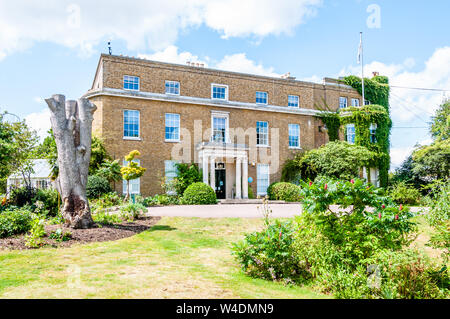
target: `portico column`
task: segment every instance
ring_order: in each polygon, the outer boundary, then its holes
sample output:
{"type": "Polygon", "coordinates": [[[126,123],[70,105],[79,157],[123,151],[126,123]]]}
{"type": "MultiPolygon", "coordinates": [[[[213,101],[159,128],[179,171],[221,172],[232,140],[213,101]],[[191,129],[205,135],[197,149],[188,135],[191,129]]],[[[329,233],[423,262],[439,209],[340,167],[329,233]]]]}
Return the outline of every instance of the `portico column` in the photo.
{"type": "Polygon", "coordinates": [[[214,189],[212,190],[216,191],[215,180],[215,158],[212,156],[210,160],[210,166],[211,164],[210,171],[210,186],[214,189]]]}
{"type": "Polygon", "coordinates": [[[247,158],[244,158],[243,161],[243,178],[242,176],[243,184],[242,182],[243,197],[244,199],[248,199],[248,162],[247,158]]]}
{"type": "Polygon", "coordinates": [[[208,156],[204,155],[203,154],[202,163],[202,167],[203,179],[203,183],[208,184],[208,156]]]}
{"type": "Polygon", "coordinates": [[[242,161],[240,157],[236,158],[236,197],[237,199],[241,199],[242,198],[242,194],[241,189],[242,191],[241,184],[241,169],[242,161]]]}

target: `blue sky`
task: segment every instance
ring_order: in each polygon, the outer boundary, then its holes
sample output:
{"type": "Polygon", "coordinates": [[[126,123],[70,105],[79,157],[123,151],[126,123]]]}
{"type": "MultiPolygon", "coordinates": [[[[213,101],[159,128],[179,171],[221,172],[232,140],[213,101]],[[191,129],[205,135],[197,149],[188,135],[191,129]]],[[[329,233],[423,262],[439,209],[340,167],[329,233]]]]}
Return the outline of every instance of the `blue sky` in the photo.
{"type": "MultiPolygon", "coordinates": [[[[92,82],[100,52],[107,52],[106,42],[112,38],[113,53],[181,63],[187,60],[205,62],[209,67],[269,75],[278,75],[288,72],[299,79],[319,81],[325,76],[334,77],[353,73],[359,75],[360,67],[355,63],[360,31],[364,31],[365,73],[377,71],[390,77],[391,84],[398,86],[436,88],[450,91],[450,24],[448,17],[450,2],[446,0],[423,1],[307,0],[260,0],[188,1],[174,0],[169,2],[140,0],[124,2],[100,0],[93,3],[86,0],[0,1],[0,111],[6,110],[24,118],[41,133],[49,127],[48,112],[43,99],[55,93],[65,94],[69,98],[77,98],[88,90],[92,82]]],[[[430,138],[426,126],[445,93],[450,97],[450,92],[434,92],[393,88],[391,105],[394,127],[392,134],[392,163],[394,168],[409,154],[416,143],[430,143],[430,138]]]]}

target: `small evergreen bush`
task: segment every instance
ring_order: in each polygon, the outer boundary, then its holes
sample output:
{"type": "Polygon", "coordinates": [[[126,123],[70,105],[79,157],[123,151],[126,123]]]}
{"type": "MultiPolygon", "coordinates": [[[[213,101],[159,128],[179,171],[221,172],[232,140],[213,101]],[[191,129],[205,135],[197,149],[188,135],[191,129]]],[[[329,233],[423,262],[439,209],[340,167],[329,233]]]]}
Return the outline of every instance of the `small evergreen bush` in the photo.
{"type": "Polygon", "coordinates": [[[272,183],[271,183],[267,189],[267,195],[270,201],[271,200],[276,200],[275,195],[273,192],[273,190],[274,186],[278,184],[280,182],[274,182],[272,183]]]}
{"type": "Polygon", "coordinates": [[[271,193],[274,200],[282,200],[288,202],[299,202],[301,199],[301,188],[297,185],[291,183],[279,182],[272,186],[271,193]]]}
{"type": "Polygon", "coordinates": [[[37,201],[41,201],[44,204],[43,207],[44,210],[47,211],[47,215],[53,217],[57,215],[58,211],[58,192],[54,189],[38,189],[35,196],[34,195],[33,201],[34,205],[37,201]]]}
{"type": "Polygon", "coordinates": [[[32,214],[29,210],[22,208],[12,208],[14,209],[4,211],[0,213],[0,238],[10,237],[11,236],[24,233],[30,230],[32,225],[32,214]]]}
{"type": "Polygon", "coordinates": [[[184,192],[182,200],[183,204],[192,205],[201,205],[216,204],[217,202],[216,194],[210,186],[206,184],[201,182],[196,182],[198,183],[191,184],[184,192]]]}
{"type": "Polygon", "coordinates": [[[389,193],[392,200],[398,204],[411,205],[416,205],[419,203],[421,196],[420,191],[410,186],[404,182],[399,182],[393,186],[389,189],[389,193]]]}
{"type": "Polygon", "coordinates": [[[97,198],[112,191],[109,181],[105,178],[97,175],[93,175],[88,177],[88,179],[86,189],[86,194],[89,199],[93,198],[97,198]]]}

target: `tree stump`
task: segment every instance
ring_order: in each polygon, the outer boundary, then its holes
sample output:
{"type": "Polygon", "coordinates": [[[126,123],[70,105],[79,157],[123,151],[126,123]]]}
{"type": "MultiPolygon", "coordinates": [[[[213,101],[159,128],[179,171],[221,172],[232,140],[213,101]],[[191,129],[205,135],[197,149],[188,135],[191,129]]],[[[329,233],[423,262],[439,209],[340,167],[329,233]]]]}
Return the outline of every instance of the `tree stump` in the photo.
{"type": "Polygon", "coordinates": [[[64,95],[54,95],[46,100],[51,112],[51,124],[57,147],[59,173],[56,183],[56,187],[61,196],[62,202],[62,215],[67,225],[73,228],[87,228],[92,227],[94,223],[91,214],[88,200],[86,194],[86,189],[91,151],[92,128],[93,114],[96,110],[96,106],[86,99],[70,100],[66,101],[64,95]]]}

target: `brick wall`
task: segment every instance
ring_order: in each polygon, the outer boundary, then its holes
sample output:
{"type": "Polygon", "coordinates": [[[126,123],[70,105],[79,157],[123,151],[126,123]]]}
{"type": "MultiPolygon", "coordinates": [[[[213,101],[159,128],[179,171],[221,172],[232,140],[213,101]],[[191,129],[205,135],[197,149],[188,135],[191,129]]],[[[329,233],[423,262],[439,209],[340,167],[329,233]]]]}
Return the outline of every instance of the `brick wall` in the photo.
{"type": "MultiPolygon", "coordinates": [[[[201,122],[203,131],[211,128],[211,111],[229,112],[229,124],[230,130],[238,128],[256,130],[256,121],[267,121],[270,129],[279,129],[279,151],[274,148],[271,131],[269,135],[269,148],[256,148],[255,142],[247,136],[245,142],[250,148],[251,154],[256,149],[278,158],[278,165],[271,165],[270,182],[280,180],[282,164],[300,151],[289,149],[288,140],[288,124],[300,124],[300,144],[303,150],[307,150],[319,147],[329,141],[326,132],[319,132],[319,126],[324,126],[316,116],[264,111],[264,106],[259,110],[238,109],[163,101],[141,98],[100,95],[89,98],[98,108],[94,116],[93,131],[103,137],[107,150],[113,158],[122,160],[125,155],[136,149],[141,152],[141,166],[148,168],[141,180],[141,193],[145,196],[153,195],[162,191],[160,186],[164,173],[164,160],[173,159],[172,152],[181,146],[190,146],[190,152],[184,152],[183,157],[185,162],[197,161],[195,147],[200,140],[194,140],[194,121],[201,122]],[[124,109],[140,111],[140,140],[123,140],[123,113],[124,109]],[[180,122],[182,143],[165,142],[165,113],[180,113],[180,122]],[[183,136],[184,128],[188,134],[183,136]]],[[[165,80],[180,81],[180,95],[205,98],[211,98],[211,83],[224,84],[229,86],[229,101],[255,103],[255,91],[268,91],[269,105],[287,106],[289,95],[300,95],[300,108],[315,109],[323,107],[323,101],[332,109],[337,109],[340,95],[350,98],[361,98],[356,91],[342,86],[325,85],[255,76],[177,65],[134,59],[103,55],[99,64],[93,89],[110,88],[123,89],[123,75],[140,76],[140,92],[165,93],[165,80]]],[[[251,185],[256,195],[256,166],[252,165],[253,160],[250,156],[248,174],[254,181],[251,185]]],[[[264,163],[260,153],[254,163],[264,163]]],[[[116,191],[122,191],[122,183],[116,183],[116,191]]],[[[210,135],[204,135],[200,141],[209,141],[210,135]]]]}

